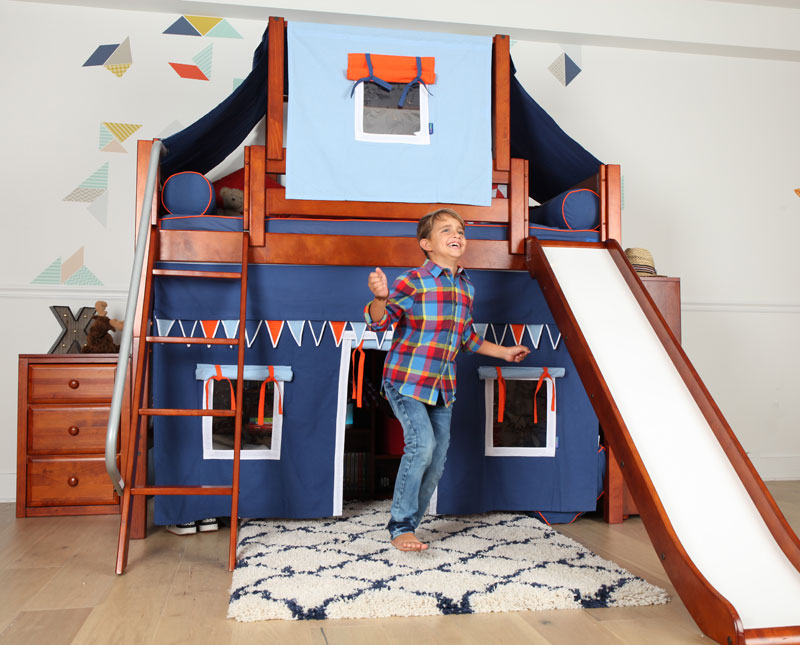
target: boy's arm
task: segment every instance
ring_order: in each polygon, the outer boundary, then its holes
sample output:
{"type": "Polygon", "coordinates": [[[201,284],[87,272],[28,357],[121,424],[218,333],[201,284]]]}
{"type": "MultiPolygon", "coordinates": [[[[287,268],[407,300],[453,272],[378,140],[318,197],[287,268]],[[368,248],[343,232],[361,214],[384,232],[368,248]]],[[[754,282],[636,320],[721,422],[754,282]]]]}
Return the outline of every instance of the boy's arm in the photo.
{"type": "Polygon", "coordinates": [[[479,354],[502,359],[508,362],[521,362],[530,353],[530,349],[522,345],[510,346],[502,346],[487,340],[484,340],[480,347],[475,351],[479,354]]]}

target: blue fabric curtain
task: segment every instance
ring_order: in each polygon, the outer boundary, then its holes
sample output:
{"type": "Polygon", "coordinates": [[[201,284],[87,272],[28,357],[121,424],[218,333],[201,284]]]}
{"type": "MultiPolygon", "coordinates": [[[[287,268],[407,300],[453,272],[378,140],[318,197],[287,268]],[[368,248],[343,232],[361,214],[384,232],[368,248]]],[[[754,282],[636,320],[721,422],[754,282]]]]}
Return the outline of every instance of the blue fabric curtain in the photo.
{"type": "Polygon", "coordinates": [[[560,127],[526,91],[515,76],[515,68],[512,61],[511,66],[512,74],[510,88],[510,145],[512,157],[529,159],[529,195],[542,204],[597,172],[601,162],[563,131],[560,127]]]}
{"type": "Polygon", "coordinates": [[[264,31],[262,40],[254,52],[252,70],[243,82],[222,102],[211,111],[194,123],[163,141],[168,153],[162,161],[162,176],[165,178],[177,172],[193,171],[205,174],[225,159],[231,152],[237,148],[267,112],[267,52],[268,30],[264,31]]]}

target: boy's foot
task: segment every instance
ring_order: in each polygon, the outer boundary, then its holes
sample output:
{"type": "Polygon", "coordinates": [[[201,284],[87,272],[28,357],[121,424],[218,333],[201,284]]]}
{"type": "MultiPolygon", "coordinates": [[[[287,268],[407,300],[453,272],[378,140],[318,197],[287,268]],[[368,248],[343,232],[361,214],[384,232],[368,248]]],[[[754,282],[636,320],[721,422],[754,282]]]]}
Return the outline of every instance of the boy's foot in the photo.
{"type": "Polygon", "coordinates": [[[399,535],[390,541],[392,545],[399,550],[410,552],[419,552],[428,549],[428,545],[418,540],[414,533],[410,532],[399,535]]]}

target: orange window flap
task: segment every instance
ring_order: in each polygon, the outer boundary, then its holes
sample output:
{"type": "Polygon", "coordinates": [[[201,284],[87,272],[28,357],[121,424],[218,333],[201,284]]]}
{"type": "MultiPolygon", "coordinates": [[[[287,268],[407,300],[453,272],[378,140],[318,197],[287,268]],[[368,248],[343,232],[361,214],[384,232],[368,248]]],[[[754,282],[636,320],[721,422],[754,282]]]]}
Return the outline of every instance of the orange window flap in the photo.
{"type": "MultiPolygon", "coordinates": [[[[391,83],[409,83],[417,77],[417,67],[416,56],[403,56],[370,54],[372,65],[372,74],[382,80],[391,83]]],[[[370,75],[365,53],[348,53],[347,80],[358,80],[370,75]]],[[[420,57],[422,71],[421,78],[424,83],[429,85],[435,83],[435,57],[420,57]]]]}

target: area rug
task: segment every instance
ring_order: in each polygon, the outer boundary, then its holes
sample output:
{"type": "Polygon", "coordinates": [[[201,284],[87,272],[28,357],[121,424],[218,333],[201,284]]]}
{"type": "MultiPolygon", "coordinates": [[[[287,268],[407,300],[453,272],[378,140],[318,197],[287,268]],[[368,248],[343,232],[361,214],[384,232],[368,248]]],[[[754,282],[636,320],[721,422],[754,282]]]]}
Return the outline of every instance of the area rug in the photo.
{"type": "Polygon", "coordinates": [[[407,616],[644,605],[668,603],[668,593],[595,554],[536,519],[520,513],[493,513],[465,516],[427,517],[417,535],[431,547],[422,553],[400,552],[389,545],[387,528],[389,501],[346,504],[342,517],[313,520],[247,520],[240,529],[237,565],[233,575],[228,617],[245,622],[274,619],[291,620],[407,616]]]}

